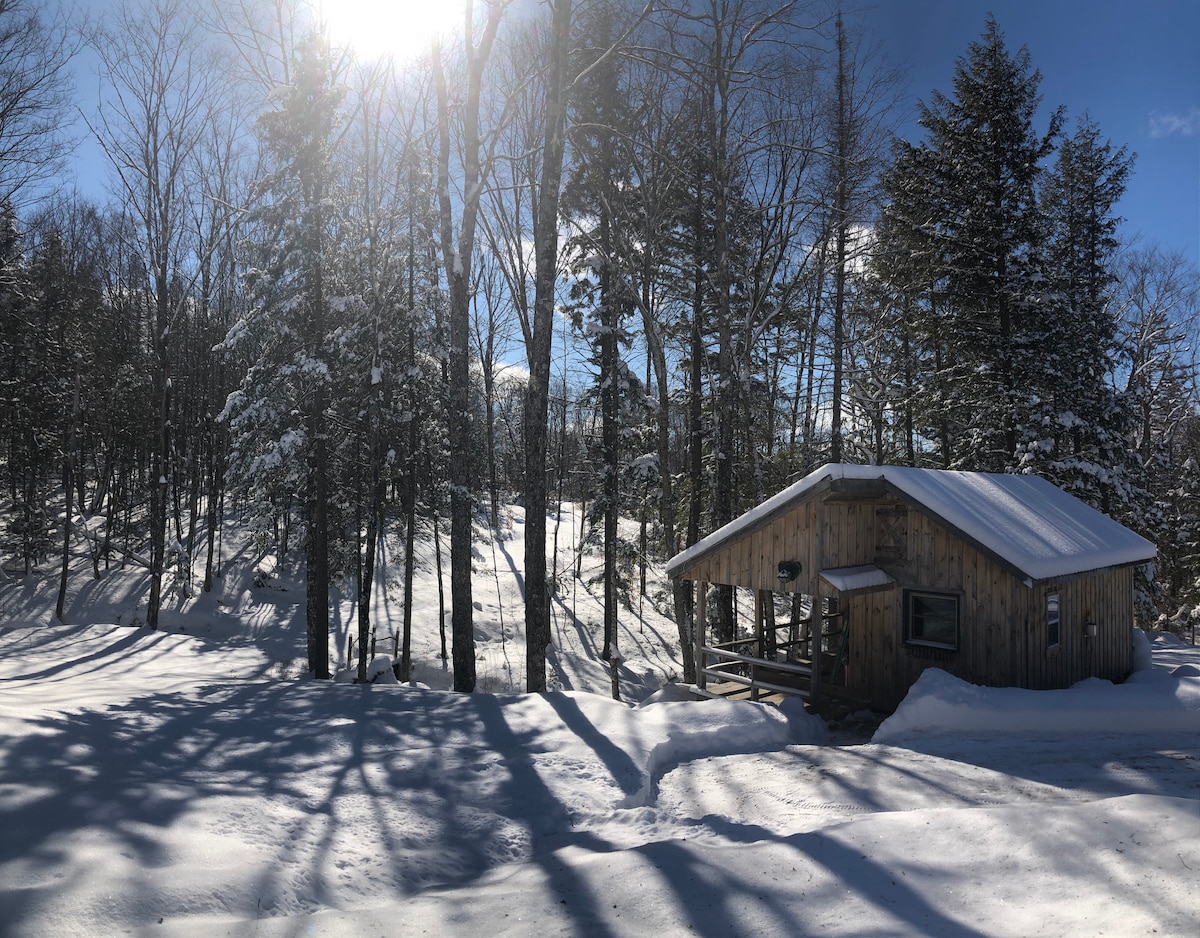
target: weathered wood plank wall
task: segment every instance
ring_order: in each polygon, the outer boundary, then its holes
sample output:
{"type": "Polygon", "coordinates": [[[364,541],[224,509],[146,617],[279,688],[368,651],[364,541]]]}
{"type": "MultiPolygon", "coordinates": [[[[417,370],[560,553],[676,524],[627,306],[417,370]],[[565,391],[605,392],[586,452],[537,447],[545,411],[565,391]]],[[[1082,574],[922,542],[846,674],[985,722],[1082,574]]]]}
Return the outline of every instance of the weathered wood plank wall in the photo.
{"type": "Polygon", "coordinates": [[[890,496],[868,500],[822,495],[792,507],[768,523],[696,562],[681,574],[687,579],[818,597],[832,594],[817,576],[822,569],[875,563],[897,581],[895,588],[843,597],[851,628],[848,689],[879,707],[894,708],[926,667],[940,667],[965,680],[984,685],[1048,688],[1067,686],[1090,675],[1121,681],[1131,667],[1132,570],[1127,568],[1031,587],[992,557],[974,548],[916,507],[890,496]],[[961,628],[959,650],[954,652],[905,645],[903,631],[905,589],[953,593],[959,597],[961,628]],[[1061,641],[1057,647],[1046,647],[1046,596],[1059,592],[1061,641]],[[777,577],[778,563],[787,560],[801,563],[800,577],[782,585],[777,577]],[[1096,636],[1086,635],[1084,625],[1096,623],[1096,636]]]}

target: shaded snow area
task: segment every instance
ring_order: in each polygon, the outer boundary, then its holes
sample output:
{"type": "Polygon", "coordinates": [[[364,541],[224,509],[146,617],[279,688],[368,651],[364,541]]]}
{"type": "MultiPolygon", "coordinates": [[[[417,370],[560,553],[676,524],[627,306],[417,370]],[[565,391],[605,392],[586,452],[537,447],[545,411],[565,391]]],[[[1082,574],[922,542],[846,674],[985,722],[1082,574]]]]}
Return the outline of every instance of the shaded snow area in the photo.
{"type": "MultiPolygon", "coordinates": [[[[801,708],[690,699],[668,679],[679,667],[673,628],[648,599],[622,611],[622,702],[613,701],[608,666],[597,661],[599,606],[585,556],[582,582],[562,573],[555,607],[554,693],[458,695],[417,685],[314,682],[297,675],[303,655],[303,589],[286,566],[256,555],[229,530],[230,553],[218,589],[198,599],[171,598],[162,633],[135,627],[141,573],[119,569],[94,582],[80,566],[65,627],[52,622],[54,575],[0,582],[0,935],[297,936],[301,935],[864,936],[1195,935],[1200,905],[1200,652],[1163,636],[1137,639],[1142,670],[1121,686],[1091,680],[1067,691],[1039,692],[972,687],[931,669],[883,724],[863,713],[832,729],[801,708]]],[[[480,671],[494,687],[522,677],[520,521],[513,513],[513,530],[495,545],[482,535],[475,559],[480,671]]],[[[436,580],[423,547],[413,628],[418,680],[433,687],[449,680],[438,659],[436,580]]],[[[400,601],[393,556],[375,605],[398,622],[400,601]]],[[[577,532],[560,540],[559,570],[570,572],[577,532]]],[[[343,646],[354,603],[343,596],[336,616],[343,646]]]]}

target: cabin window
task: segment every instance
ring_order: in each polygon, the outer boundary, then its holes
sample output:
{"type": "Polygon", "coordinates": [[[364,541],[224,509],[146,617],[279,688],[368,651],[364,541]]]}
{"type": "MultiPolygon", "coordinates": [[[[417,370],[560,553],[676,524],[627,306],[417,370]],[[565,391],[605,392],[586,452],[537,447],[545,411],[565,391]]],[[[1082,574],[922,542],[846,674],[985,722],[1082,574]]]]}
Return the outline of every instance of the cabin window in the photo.
{"type": "Polygon", "coordinates": [[[959,646],[959,597],[954,594],[908,591],[905,596],[904,639],[906,643],[956,651],[959,646]]]}
{"type": "Polygon", "coordinates": [[[1059,646],[1061,637],[1060,618],[1060,593],[1047,593],[1046,604],[1046,648],[1059,646]]]}

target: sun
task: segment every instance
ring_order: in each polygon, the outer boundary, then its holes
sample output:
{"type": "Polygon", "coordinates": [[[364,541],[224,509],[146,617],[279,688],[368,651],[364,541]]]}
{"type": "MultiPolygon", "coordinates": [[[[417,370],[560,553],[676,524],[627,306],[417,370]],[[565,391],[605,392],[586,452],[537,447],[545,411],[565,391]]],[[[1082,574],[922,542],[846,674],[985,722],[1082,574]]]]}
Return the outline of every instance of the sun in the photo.
{"type": "Polygon", "coordinates": [[[350,47],[360,59],[373,61],[391,54],[400,60],[413,58],[427,53],[434,37],[459,28],[464,15],[463,0],[345,0],[316,0],[317,12],[326,25],[332,42],[336,45],[350,47]]]}

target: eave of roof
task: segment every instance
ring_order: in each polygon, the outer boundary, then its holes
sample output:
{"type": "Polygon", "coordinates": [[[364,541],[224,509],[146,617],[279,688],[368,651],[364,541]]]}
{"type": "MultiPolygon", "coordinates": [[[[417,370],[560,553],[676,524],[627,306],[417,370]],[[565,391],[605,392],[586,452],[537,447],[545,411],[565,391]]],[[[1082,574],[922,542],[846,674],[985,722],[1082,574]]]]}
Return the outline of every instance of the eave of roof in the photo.
{"type": "Polygon", "coordinates": [[[1155,546],[1144,538],[1039,477],[1030,475],[991,474],[901,467],[831,464],[821,467],[672,558],[665,569],[670,577],[678,576],[726,544],[763,527],[788,510],[838,486],[853,490],[855,481],[877,481],[1006,567],[1030,584],[1153,560],[1157,553],[1155,546]]]}

